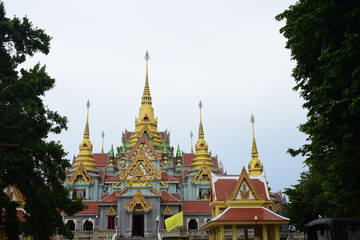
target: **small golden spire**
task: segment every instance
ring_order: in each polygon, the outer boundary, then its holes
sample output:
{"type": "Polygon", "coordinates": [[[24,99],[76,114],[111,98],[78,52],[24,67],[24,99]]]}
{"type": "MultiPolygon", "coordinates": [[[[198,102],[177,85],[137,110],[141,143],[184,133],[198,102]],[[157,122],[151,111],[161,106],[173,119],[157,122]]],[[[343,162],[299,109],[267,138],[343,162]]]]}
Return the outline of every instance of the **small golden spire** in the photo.
{"type": "Polygon", "coordinates": [[[252,147],[251,156],[252,158],[248,166],[250,176],[258,176],[262,174],[263,172],[263,165],[259,159],[258,156],[258,152],[255,137],[254,125],[255,119],[253,115],[251,115],[251,119],[250,120],[252,124],[252,147]]]}
{"type": "Polygon", "coordinates": [[[101,135],[102,139],[102,147],[101,152],[103,155],[104,151],[104,139],[105,135],[103,130],[101,135]]]}
{"type": "Polygon", "coordinates": [[[255,119],[252,113],[251,118],[251,120],[250,120],[252,124],[252,158],[257,157],[258,157],[258,152],[255,138],[254,125],[255,119]]]}
{"type": "Polygon", "coordinates": [[[88,99],[86,106],[87,108],[87,112],[86,123],[84,133],[84,138],[88,138],[90,137],[89,124],[89,111],[90,103],[88,99]]]}
{"type": "Polygon", "coordinates": [[[210,154],[208,151],[208,146],[204,138],[204,133],[202,121],[202,115],[201,113],[202,103],[200,100],[199,104],[200,112],[200,122],[199,127],[198,140],[195,147],[196,151],[191,165],[191,169],[199,169],[205,164],[209,169],[213,169],[213,164],[211,160],[210,154]]]}
{"type": "Polygon", "coordinates": [[[199,129],[199,133],[198,131],[199,138],[202,137],[202,138],[204,137],[204,133],[202,121],[202,114],[201,109],[203,105],[202,104],[201,99],[199,103],[200,115],[200,120],[199,129]]]}
{"type": "Polygon", "coordinates": [[[93,148],[92,144],[90,140],[89,121],[89,112],[90,102],[88,101],[86,105],[87,109],[87,114],[85,128],[84,134],[84,138],[82,142],[79,147],[79,153],[76,160],[75,161],[73,168],[77,168],[78,167],[82,164],[84,168],[88,170],[88,169],[95,170],[96,166],[94,158],[92,154],[92,150],[93,148]]]}

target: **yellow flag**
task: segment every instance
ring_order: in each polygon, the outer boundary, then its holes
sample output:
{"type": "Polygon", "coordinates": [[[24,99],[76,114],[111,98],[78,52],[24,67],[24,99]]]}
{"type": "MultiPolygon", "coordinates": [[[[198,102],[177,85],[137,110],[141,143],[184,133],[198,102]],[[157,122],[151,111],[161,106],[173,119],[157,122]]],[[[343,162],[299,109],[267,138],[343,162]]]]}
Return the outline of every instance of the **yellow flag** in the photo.
{"type": "Polygon", "coordinates": [[[165,219],[165,223],[167,232],[169,232],[177,226],[183,226],[183,211],[182,211],[178,213],[169,218],[165,219]]]}

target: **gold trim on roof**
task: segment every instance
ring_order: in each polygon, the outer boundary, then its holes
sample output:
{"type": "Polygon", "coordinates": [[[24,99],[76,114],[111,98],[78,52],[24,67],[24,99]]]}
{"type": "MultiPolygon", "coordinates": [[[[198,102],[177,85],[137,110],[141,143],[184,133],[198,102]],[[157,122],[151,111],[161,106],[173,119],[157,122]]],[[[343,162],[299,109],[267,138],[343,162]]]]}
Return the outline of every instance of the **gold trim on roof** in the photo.
{"type": "Polygon", "coordinates": [[[125,156],[128,159],[132,159],[136,157],[140,151],[143,151],[146,156],[150,159],[160,159],[161,157],[161,155],[155,151],[155,150],[153,147],[143,134],[141,138],[135,145],[130,152],[126,153],[125,156]]]}
{"type": "Polygon", "coordinates": [[[211,179],[211,172],[205,163],[204,164],[194,177],[192,180],[193,182],[204,183],[210,183],[211,179]]]}
{"type": "Polygon", "coordinates": [[[142,193],[140,189],[138,189],[132,200],[129,205],[126,205],[125,203],[125,207],[127,210],[138,211],[144,211],[149,210],[152,208],[152,204],[148,204],[142,193]]]}
{"type": "Polygon", "coordinates": [[[68,177],[66,181],[70,183],[76,184],[87,183],[93,182],[93,180],[90,176],[87,171],[84,167],[82,163],[80,163],[71,176],[72,177],[68,177]]]}
{"type": "Polygon", "coordinates": [[[162,215],[173,215],[174,213],[173,212],[168,205],[167,205],[164,210],[163,209],[162,215]]]}
{"type": "Polygon", "coordinates": [[[140,150],[129,166],[127,168],[124,174],[123,178],[127,178],[129,179],[138,174],[139,174],[139,167],[142,172],[144,177],[145,175],[146,179],[154,179],[161,178],[161,172],[156,170],[156,169],[150,161],[142,149],[140,149],[140,150]]]}
{"type": "Polygon", "coordinates": [[[154,188],[150,188],[151,193],[152,193],[156,195],[161,195],[161,193],[160,193],[156,190],[154,188]]]}
{"type": "Polygon", "coordinates": [[[11,201],[13,201],[18,203],[21,205],[18,207],[23,207],[25,203],[25,202],[24,198],[22,194],[17,187],[13,186],[7,186],[4,190],[4,192],[10,200],[11,201]]]}
{"type": "Polygon", "coordinates": [[[106,212],[106,215],[116,215],[117,213],[113,207],[114,206],[110,206],[109,210],[106,212]]]}
{"type": "Polygon", "coordinates": [[[242,171],[235,185],[232,193],[228,196],[227,195],[227,200],[245,200],[251,198],[249,199],[260,200],[264,200],[264,199],[257,191],[253,185],[244,167],[243,167],[242,171]],[[241,198],[236,198],[239,196],[241,198]]]}

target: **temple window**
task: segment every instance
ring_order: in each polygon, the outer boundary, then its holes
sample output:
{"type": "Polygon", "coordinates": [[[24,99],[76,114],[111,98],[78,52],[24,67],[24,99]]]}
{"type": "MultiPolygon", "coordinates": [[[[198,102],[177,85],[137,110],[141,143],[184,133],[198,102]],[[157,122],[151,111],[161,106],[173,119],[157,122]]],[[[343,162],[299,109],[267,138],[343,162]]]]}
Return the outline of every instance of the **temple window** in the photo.
{"type": "Polygon", "coordinates": [[[84,189],[73,189],[72,199],[74,200],[80,198],[85,199],[86,195],[86,190],[84,189]]]}
{"type": "Polygon", "coordinates": [[[67,228],[71,231],[75,231],[75,222],[72,220],[68,220],[66,223],[67,228]]]}
{"type": "Polygon", "coordinates": [[[206,188],[200,188],[199,190],[198,199],[209,199],[210,191],[210,189],[206,188]]]}
{"type": "Polygon", "coordinates": [[[86,220],[83,225],[83,230],[89,230],[87,231],[93,230],[93,223],[91,221],[87,220],[86,220]]]}
{"type": "Polygon", "coordinates": [[[197,219],[190,219],[188,223],[188,229],[191,230],[197,230],[198,228],[198,223],[197,219]]]}

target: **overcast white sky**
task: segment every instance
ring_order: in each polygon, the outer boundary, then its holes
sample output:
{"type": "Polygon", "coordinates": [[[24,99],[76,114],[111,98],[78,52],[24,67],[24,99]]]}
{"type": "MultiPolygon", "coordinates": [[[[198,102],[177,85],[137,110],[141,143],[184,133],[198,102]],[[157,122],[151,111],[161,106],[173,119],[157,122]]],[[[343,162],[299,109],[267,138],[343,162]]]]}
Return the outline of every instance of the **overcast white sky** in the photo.
{"type": "Polygon", "coordinates": [[[293,158],[286,152],[289,147],[298,148],[304,143],[306,136],[298,131],[297,126],[306,121],[306,111],[301,108],[302,102],[298,93],[291,90],[295,83],[290,74],[295,63],[290,60],[290,51],[285,48],[285,40],[278,30],[285,24],[274,21],[274,17],[296,1],[292,0],[261,1],[225,0],[218,1],[208,0],[157,1],[153,0],[133,1],[95,1],[4,0],[8,17],[27,15],[34,25],[45,30],[52,38],[50,55],[37,55],[28,61],[23,67],[33,66],[37,61],[46,64],[49,75],[56,79],[56,87],[45,96],[44,101],[49,107],[68,117],[69,130],[53,138],[61,141],[70,158],[79,152],[78,147],[83,137],[86,113],[86,101],[90,99],[90,129],[94,152],[101,152],[101,131],[105,132],[105,150],[109,150],[111,145],[121,146],[121,134],[125,129],[134,130],[134,120],[139,110],[145,77],[145,51],[149,51],[150,57],[149,68],[150,88],[159,131],[167,129],[171,132],[171,146],[179,146],[185,153],[190,151],[190,130],[195,134],[192,141],[196,142],[199,120],[198,101],[202,100],[205,138],[213,155],[219,155],[228,174],[239,174],[243,166],[247,167],[251,157],[251,113],[255,116],[255,130],[260,159],[264,165],[269,183],[274,191],[296,184],[300,172],[304,170],[301,158],[293,158]]]}

